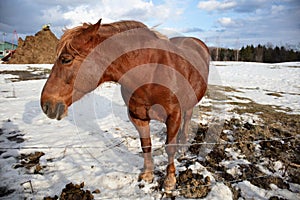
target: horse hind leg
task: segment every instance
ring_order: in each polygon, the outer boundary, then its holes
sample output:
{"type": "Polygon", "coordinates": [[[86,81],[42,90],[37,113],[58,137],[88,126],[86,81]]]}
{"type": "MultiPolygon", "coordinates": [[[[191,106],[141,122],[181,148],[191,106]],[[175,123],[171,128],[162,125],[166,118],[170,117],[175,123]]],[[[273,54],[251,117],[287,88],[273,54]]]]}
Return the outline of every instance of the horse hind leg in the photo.
{"type": "Polygon", "coordinates": [[[140,174],[138,179],[139,181],[144,180],[145,182],[152,183],[154,178],[153,171],[154,168],[152,156],[152,149],[150,133],[149,121],[143,121],[129,116],[132,122],[137,130],[139,134],[142,148],[144,161],[144,166],[143,170],[140,174]]]}
{"type": "Polygon", "coordinates": [[[176,185],[176,180],[175,173],[176,169],[175,168],[174,159],[177,148],[177,134],[179,130],[181,122],[181,116],[180,112],[177,112],[172,115],[169,116],[166,122],[167,128],[167,136],[166,147],[166,151],[168,155],[168,159],[167,174],[164,181],[164,189],[166,193],[170,192],[175,189],[176,185]]]}
{"type": "Polygon", "coordinates": [[[186,154],[185,153],[187,150],[187,144],[188,140],[189,128],[190,123],[193,112],[193,108],[184,112],[183,120],[182,125],[179,132],[177,140],[178,145],[179,143],[179,147],[180,153],[186,154]]]}

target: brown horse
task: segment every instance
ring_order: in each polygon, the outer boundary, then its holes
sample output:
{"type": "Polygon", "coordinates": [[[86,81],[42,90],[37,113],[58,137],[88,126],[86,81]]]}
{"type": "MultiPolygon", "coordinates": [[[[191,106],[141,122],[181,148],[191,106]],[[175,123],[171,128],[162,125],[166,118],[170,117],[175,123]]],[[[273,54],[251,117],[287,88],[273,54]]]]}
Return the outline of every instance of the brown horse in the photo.
{"type": "Polygon", "coordinates": [[[168,39],[160,37],[158,33],[147,28],[144,24],[134,21],[123,21],[110,24],[101,24],[101,19],[95,24],[85,24],[65,31],[57,47],[57,59],[41,94],[41,106],[45,114],[50,118],[59,120],[67,114],[67,110],[70,105],[105,82],[112,81],[121,84],[121,90],[122,96],[128,108],[129,117],[139,133],[144,159],[144,169],[138,178],[152,183],[154,177],[149,124],[151,118],[165,123],[167,128],[166,151],[168,155],[168,161],[167,172],[164,184],[165,191],[172,191],[176,185],[174,158],[177,143],[187,141],[188,125],[192,115],[193,108],[203,96],[206,91],[210,57],[208,49],[204,43],[197,38],[179,37],[168,39]]]}

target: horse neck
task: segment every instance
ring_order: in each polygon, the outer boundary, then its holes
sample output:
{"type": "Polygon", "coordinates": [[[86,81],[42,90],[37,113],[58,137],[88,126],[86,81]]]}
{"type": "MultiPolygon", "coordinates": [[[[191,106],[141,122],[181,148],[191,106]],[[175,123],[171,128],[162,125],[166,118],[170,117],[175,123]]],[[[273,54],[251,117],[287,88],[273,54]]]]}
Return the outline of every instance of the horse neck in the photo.
{"type": "Polygon", "coordinates": [[[126,74],[130,69],[134,68],[132,66],[132,61],[131,61],[127,58],[123,58],[127,56],[123,54],[122,58],[118,58],[117,61],[114,62],[110,65],[107,68],[104,72],[99,82],[99,85],[105,82],[114,82],[118,83],[119,81],[125,73],[126,74]]]}
{"type": "Polygon", "coordinates": [[[104,72],[98,84],[99,85],[105,82],[114,82],[118,83],[127,88],[131,88],[132,87],[136,84],[134,80],[139,77],[133,78],[133,77],[130,78],[126,75],[131,74],[130,76],[132,76],[132,73],[127,73],[131,70],[135,68],[148,63],[150,59],[150,55],[144,50],[135,50],[137,51],[129,52],[127,53],[118,58],[109,66],[107,68],[104,72]],[[140,55],[139,56],[139,59],[134,59],[136,54],[140,55]]]}
{"type": "Polygon", "coordinates": [[[99,84],[109,81],[119,82],[120,78],[130,70],[137,66],[143,65],[148,63],[151,59],[152,54],[148,51],[144,49],[145,45],[153,44],[151,42],[156,43],[158,38],[153,32],[146,28],[133,28],[128,30],[112,36],[103,41],[99,46],[97,50],[100,66],[106,66],[104,70],[100,70],[104,73],[99,82],[99,84]],[[100,56],[105,52],[105,56],[100,56]]]}

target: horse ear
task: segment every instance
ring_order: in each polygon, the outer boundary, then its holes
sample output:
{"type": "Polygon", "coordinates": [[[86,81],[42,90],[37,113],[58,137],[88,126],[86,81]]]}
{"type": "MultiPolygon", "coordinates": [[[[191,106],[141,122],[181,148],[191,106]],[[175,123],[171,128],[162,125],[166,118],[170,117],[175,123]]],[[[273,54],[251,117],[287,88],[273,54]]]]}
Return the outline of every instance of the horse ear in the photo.
{"type": "Polygon", "coordinates": [[[100,18],[97,23],[93,25],[94,31],[98,31],[100,27],[102,19],[103,18],[100,18]]]}

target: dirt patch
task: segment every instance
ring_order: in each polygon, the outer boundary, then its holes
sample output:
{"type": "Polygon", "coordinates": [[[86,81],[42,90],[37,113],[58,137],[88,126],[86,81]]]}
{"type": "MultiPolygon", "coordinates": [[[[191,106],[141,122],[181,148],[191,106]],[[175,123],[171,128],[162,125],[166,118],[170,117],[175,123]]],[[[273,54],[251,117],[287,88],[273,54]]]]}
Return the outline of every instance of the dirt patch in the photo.
{"type": "MultiPolygon", "coordinates": [[[[198,160],[198,162],[211,172],[217,182],[222,182],[230,188],[235,200],[242,196],[237,183],[247,180],[252,184],[260,188],[267,190],[272,190],[271,185],[275,185],[281,189],[286,189],[295,192],[290,186],[290,184],[300,184],[300,139],[298,134],[300,129],[300,115],[286,113],[280,108],[274,106],[258,104],[252,101],[248,103],[241,103],[235,102],[235,107],[231,112],[237,113],[240,117],[244,114],[252,114],[257,116],[262,120],[258,123],[254,119],[245,122],[242,118],[233,118],[225,121],[219,144],[215,144],[213,148],[206,156],[204,160],[198,160]]],[[[206,135],[209,128],[207,125],[200,124],[191,145],[188,150],[192,156],[199,155],[202,144],[205,140],[206,135]]],[[[178,185],[184,185],[182,179],[178,177],[178,185]]],[[[275,196],[270,199],[280,198],[275,196]]],[[[190,165],[196,162],[189,162],[190,165]]],[[[179,177],[183,176],[179,174],[179,177]]]]}
{"type": "Polygon", "coordinates": [[[16,71],[10,70],[0,71],[0,74],[10,74],[18,77],[8,78],[6,79],[9,80],[13,82],[22,81],[33,80],[46,79],[48,76],[50,72],[50,69],[46,69],[38,68],[26,67],[29,69],[25,70],[20,70],[16,71]]]}
{"type": "MultiPolygon", "coordinates": [[[[71,182],[72,183],[67,184],[64,189],[63,189],[59,198],[58,197],[56,194],[54,197],[44,197],[44,200],[58,200],[56,199],[65,200],[80,200],[92,200],[95,198],[89,190],[85,190],[83,189],[84,185],[84,183],[83,181],[80,185],[76,184],[75,185],[71,182]]],[[[100,190],[97,190],[92,193],[100,193],[100,190]]]]}
{"type": "MultiPolygon", "coordinates": [[[[1,128],[0,129],[0,134],[1,138],[0,139],[0,143],[4,142],[7,140],[11,145],[12,146],[16,144],[19,144],[24,142],[25,140],[23,137],[24,135],[13,122],[9,119],[2,122],[5,124],[10,124],[8,125],[14,127],[10,129],[10,128],[7,129],[3,127],[1,128]]],[[[2,148],[0,152],[0,155],[6,152],[6,148],[2,148]]],[[[4,157],[4,159],[6,158],[8,157],[4,157]]]]}
{"type": "Polygon", "coordinates": [[[208,176],[204,178],[201,174],[195,173],[193,173],[191,169],[186,169],[188,170],[182,171],[180,172],[177,178],[178,185],[177,188],[180,192],[180,194],[186,198],[202,198],[206,196],[210,192],[211,188],[211,184],[210,179],[208,176]]]}
{"type": "Polygon", "coordinates": [[[42,30],[36,33],[35,36],[27,36],[24,42],[20,37],[18,41],[18,46],[15,53],[14,54],[8,62],[10,64],[39,64],[54,63],[56,55],[55,55],[57,43],[58,43],[58,39],[56,37],[51,31],[50,29],[46,30],[42,30]]]}
{"type": "Polygon", "coordinates": [[[23,167],[29,170],[32,169],[34,174],[43,174],[42,171],[46,166],[41,166],[40,163],[40,157],[43,157],[41,156],[46,155],[42,152],[33,152],[35,153],[25,154],[21,154],[19,158],[20,159],[20,163],[17,164],[13,167],[16,169],[22,167],[23,167]]]}
{"type": "Polygon", "coordinates": [[[282,95],[278,93],[274,92],[270,92],[272,93],[266,93],[267,95],[272,96],[278,97],[282,97],[282,95]]]}
{"type": "Polygon", "coordinates": [[[22,143],[26,140],[23,138],[24,134],[23,134],[19,131],[11,131],[13,132],[9,132],[7,136],[7,138],[9,141],[13,141],[17,143],[22,143]]]}
{"type": "MultiPolygon", "coordinates": [[[[12,120],[9,119],[2,121],[2,126],[0,129],[0,159],[1,163],[11,163],[12,166],[15,165],[18,159],[15,150],[14,146],[24,142],[25,140],[23,137],[24,135],[19,129],[17,125],[12,121],[12,120]],[[4,143],[5,145],[2,144],[4,143]],[[13,158],[15,159],[10,159],[13,158]]],[[[2,184],[0,186],[0,197],[6,197],[16,192],[16,188],[12,188],[12,185],[7,184],[3,185],[2,185],[5,180],[1,180],[2,184]]],[[[5,172],[5,166],[1,166],[0,174],[1,178],[3,178],[1,173],[5,172]]]]}
{"type": "Polygon", "coordinates": [[[15,190],[13,189],[9,189],[6,187],[0,187],[0,197],[4,197],[9,195],[15,192],[15,190]]]}

